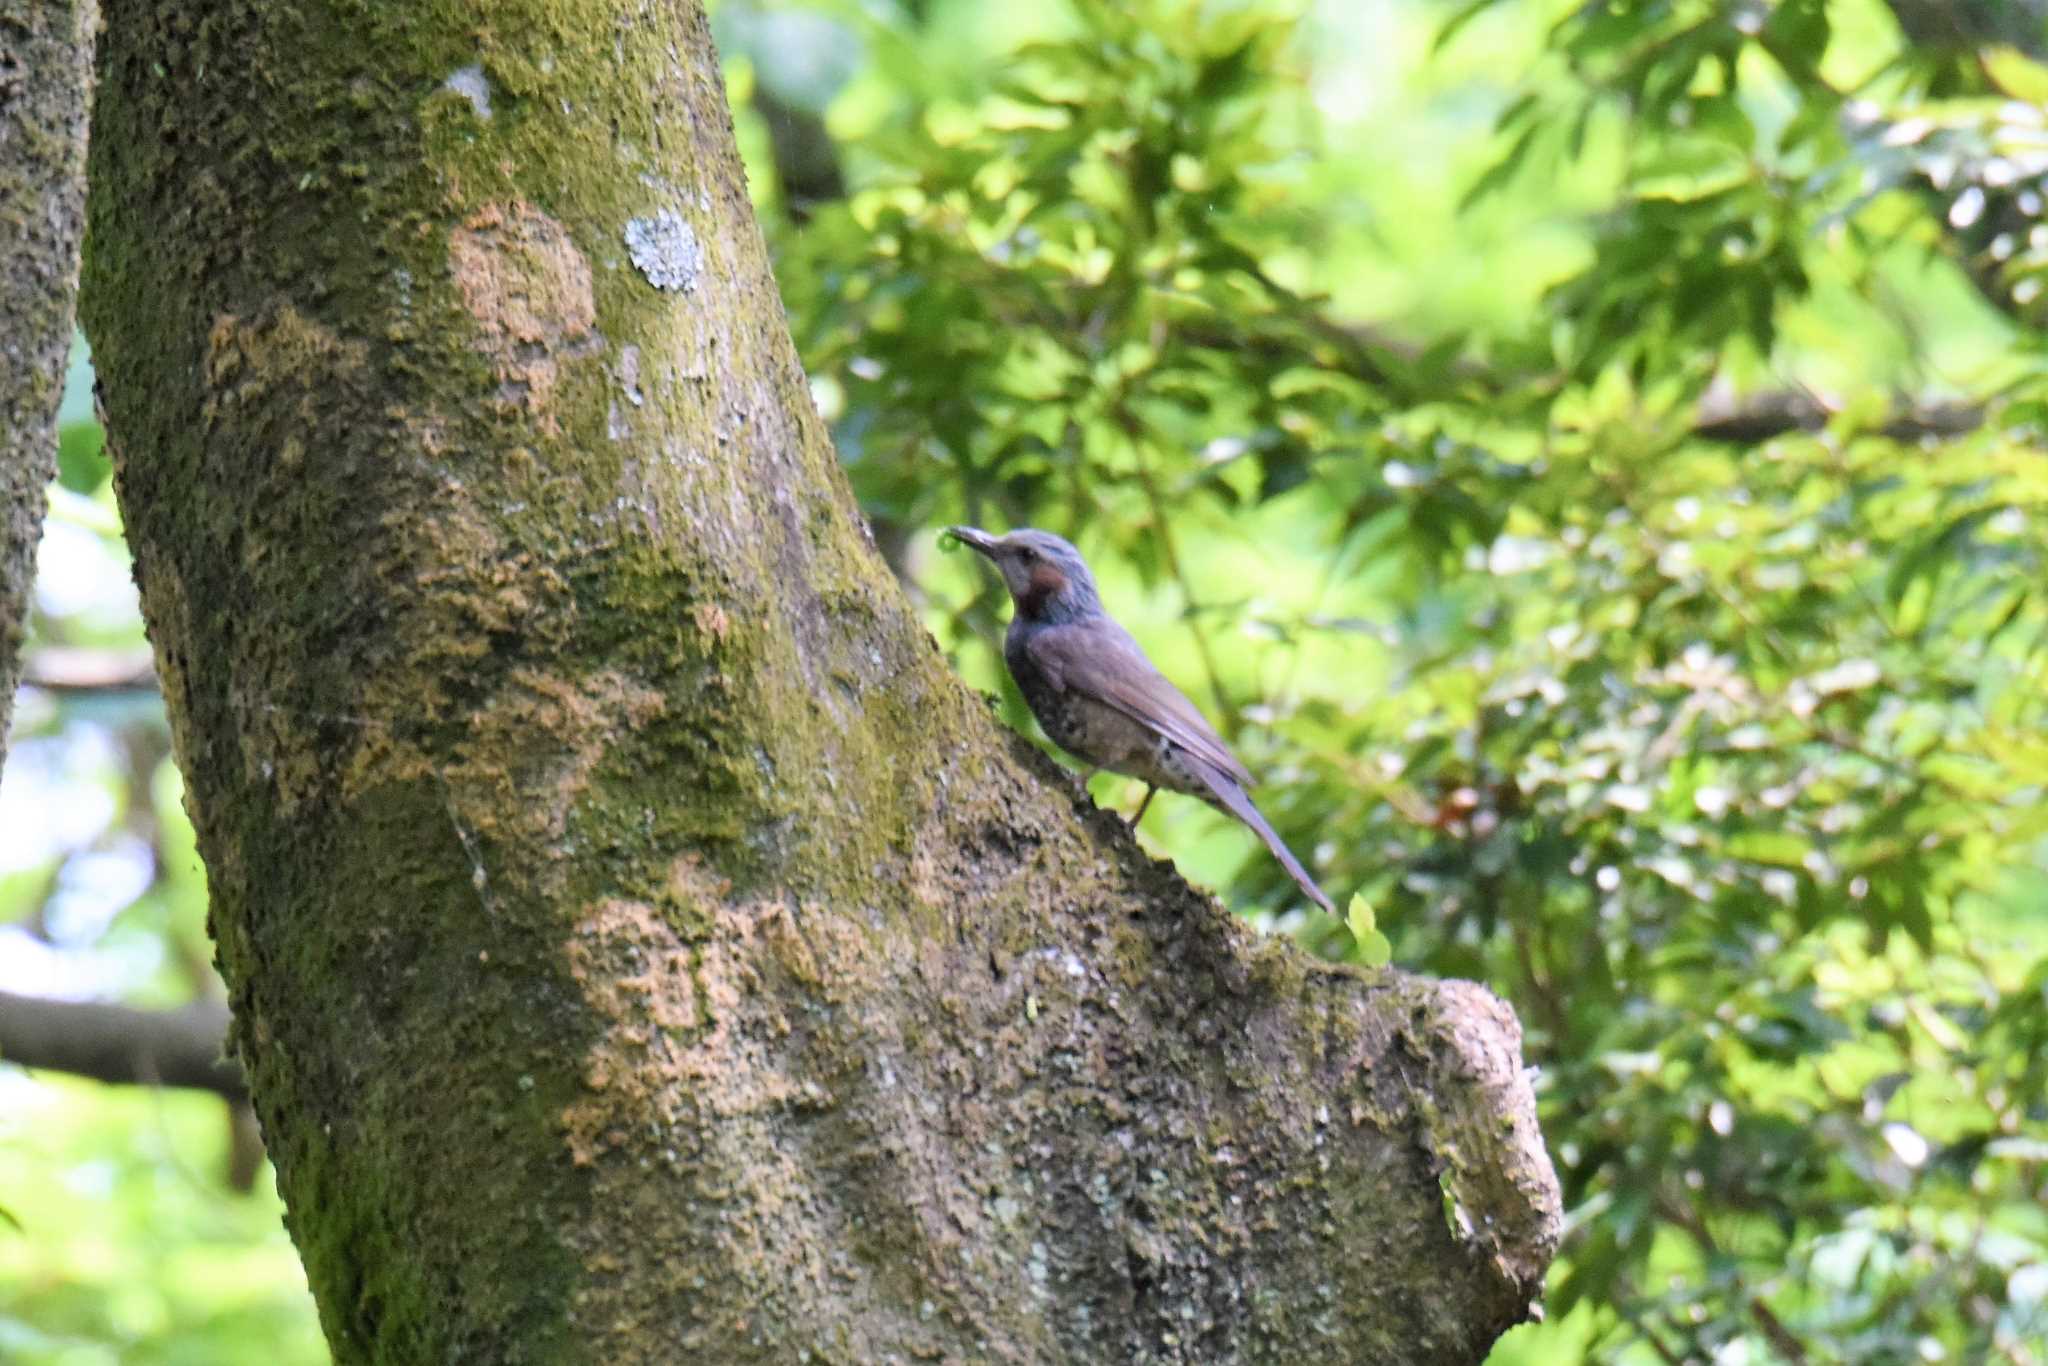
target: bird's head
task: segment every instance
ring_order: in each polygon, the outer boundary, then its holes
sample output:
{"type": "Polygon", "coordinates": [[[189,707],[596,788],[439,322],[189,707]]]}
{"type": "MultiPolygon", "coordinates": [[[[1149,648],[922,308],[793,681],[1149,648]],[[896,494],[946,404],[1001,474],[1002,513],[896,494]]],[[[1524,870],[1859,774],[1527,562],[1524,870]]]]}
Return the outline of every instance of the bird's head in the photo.
{"type": "Polygon", "coordinates": [[[1092,575],[1076,548],[1059,536],[1032,527],[1015,530],[999,537],[973,527],[950,527],[945,534],[985,555],[1001,572],[1021,620],[1059,622],[1090,615],[1102,610],[1092,575]]]}

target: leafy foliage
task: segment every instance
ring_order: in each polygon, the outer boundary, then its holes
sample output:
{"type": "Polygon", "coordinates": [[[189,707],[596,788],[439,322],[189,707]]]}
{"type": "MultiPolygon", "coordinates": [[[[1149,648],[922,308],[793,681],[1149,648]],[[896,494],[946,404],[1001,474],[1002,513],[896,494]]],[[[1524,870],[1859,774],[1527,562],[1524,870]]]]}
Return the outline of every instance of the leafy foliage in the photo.
{"type": "Polygon", "coordinates": [[[218,1103],[194,1094],[153,1095],[77,1082],[37,1085],[7,1077],[10,1112],[30,1127],[0,1142],[0,1189],[6,1189],[16,1224],[0,1228],[0,1358],[27,1366],[225,1366],[322,1362],[328,1359],[296,1256],[283,1228],[274,1191],[254,1199],[224,1196],[211,1179],[182,1165],[219,1128],[218,1103]]]}
{"type": "MultiPolygon", "coordinates": [[[[2044,493],[2035,317],[2038,114],[1998,99],[2037,77],[2019,52],[1992,53],[1997,93],[1907,44],[1874,6],[1666,1],[1573,7],[1544,38],[1522,93],[1503,97],[1494,164],[1464,189],[1467,210],[1593,169],[1613,175],[1612,203],[1584,221],[1584,254],[1517,331],[1402,346],[1335,316],[1301,257],[1329,234],[1303,161],[1329,157],[1299,82],[1314,62],[1273,9],[1088,3],[1074,32],[1021,50],[981,101],[913,100],[867,146],[866,178],[849,201],[778,241],[791,311],[856,486],[879,521],[1050,524],[1172,617],[1145,633],[1206,680],[1213,709],[1274,782],[1263,800],[1336,888],[1364,890],[1404,966],[1489,980],[1519,1006],[1575,1228],[1550,1303],[1618,1358],[1906,1360],[1938,1347],[1969,1360],[2048,1336],[2048,1220],[2041,1215],[2048,934],[2043,928],[2044,493]],[[1291,661],[1278,687],[1221,636],[1242,624],[1291,661]],[[1918,386],[1959,352],[1975,374],[1961,389],[1918,386]],[[1996,192],[2005,237],[1970,235],[1996,192]],[[1718,428],[1731,403],[1758,421],[1718,428]]],[[[1251,857],[1229,879],[1237,903],[1339,957],[1367,937],[1330,918],[1289,913],[1286,879],[1251,857]]],[[[955,642],[992,633],[990,590],[930,569],[918,575],[955,642]]],[[[1449,50],[1483,32],[1491,6],[1471,4],[1443,25],[1449,50]]]]}

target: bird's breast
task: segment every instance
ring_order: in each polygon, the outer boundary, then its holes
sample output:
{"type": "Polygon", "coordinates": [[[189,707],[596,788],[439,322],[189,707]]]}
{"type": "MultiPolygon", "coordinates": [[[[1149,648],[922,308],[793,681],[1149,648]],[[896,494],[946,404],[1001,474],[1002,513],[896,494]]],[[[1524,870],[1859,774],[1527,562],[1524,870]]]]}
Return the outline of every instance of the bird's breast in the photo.
{"type": "Polygon", "coordinates": [[[1103,702],[1075,693],[1045,688],[1035,696],[1028,688],[1024,694],[1045,733],[1054,743],[1087,765],[1138,778],[1153,785],[1179,791],[1200,790],[1185,764],[1177,763],[1177,747],[1153,730],[1103,702]]]}

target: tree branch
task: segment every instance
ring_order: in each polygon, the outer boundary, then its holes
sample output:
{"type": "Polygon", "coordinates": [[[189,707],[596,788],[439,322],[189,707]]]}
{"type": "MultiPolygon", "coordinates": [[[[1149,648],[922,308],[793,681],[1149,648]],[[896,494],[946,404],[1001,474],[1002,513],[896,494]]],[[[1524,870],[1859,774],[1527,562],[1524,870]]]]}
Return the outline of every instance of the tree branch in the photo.
{"type": "Polygon", "coordinates": [[[819,204],[843,199],[847,191],[836,145],[820,115],[782,99],[766,82],[757,78],[751,102],[768,131],[778,186],[783,204],[792,222],[800,225],[808,221],[819,204]]]}
{"type": "Polygon", "coordinates": [[[43,645],[25,659],[20,682],[50,692],[61,694],[151,692],[158,690],[153,661],[147,649],[137,652],[43,645]]]}
{"type": "MultiPolygon", "coordinates": [[[[1383,391],[1397,404],[1446,401],[1461,393],[1481,399],[1497,398],[1523,388],[1537,393],[1553,381],[1540,374],[1496,370],[1464,360],[1449,360],[1439,376],[1406,373],[1423,362],[1426,348],[1370,325],[1341,323],[1309,313],[1298,319],[1331,345],[1337,370],[1383,391]]],[[[1823,431],[1837,410],[1804,390],[1769,391],[1738,398],[1716,388],[1703,397],[1691,422],[1692,436],[1707,441],[1747,446],[1797,432],[1823,431]]],[[[1988,417],[1981,405],[1909,402],[1895,408],[1874,430],[1875,434],[1902,441],[1959,436],[1979,428],[1988,417]]],[[[1278,348],[1277,342],[1214,330],[1187,329],[1186,334],[1198,344],[1224,349],[1247,346],[1267,352],[1278,348]]]]}
{"type": "Polygon", "coordinates": [[[226,1006],[204,1000],[171,1010],[151,1011],[109,1004],[72,1002],[0,992],[0,1060],[35,1069],[65,1072],[109,1083],[204,1089],[236,1103],[247,1098],[242,1069],[222,1055],[229,1022],[226,1006]]]}
{"type": "MultiPolygon", "coordinates": [[[[1739,400],[1711,394],[1702,401],[1693,424],[1693,435],[1703,440],[1744,445],[1755,444],[1794,432],[1819,433],[1835,417],[1835,411],[1811,394],[1800,390],[1753,395],[1739,400]]],[[[1982,425],[1985,415],[1983,407],[1972,404],[1932,404],[1897,408],[1873,433],[1902,442],[1961,436],[1982,425]]]]}

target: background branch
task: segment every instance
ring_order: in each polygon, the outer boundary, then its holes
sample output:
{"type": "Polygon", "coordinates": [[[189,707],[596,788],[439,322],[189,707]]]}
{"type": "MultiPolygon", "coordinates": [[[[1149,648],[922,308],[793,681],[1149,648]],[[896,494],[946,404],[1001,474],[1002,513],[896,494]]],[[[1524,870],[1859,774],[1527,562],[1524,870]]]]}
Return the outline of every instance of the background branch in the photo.
{"type": "Polygon", "coordinates": [[[200,1000],[171,1010],[153,1011],[109,1004],[65,1001],[0,992],[0,1059],[29,1068],[64,1072],[109,1083],[168,1086],[206,1090],[236,1102],[246,1098],[246,1086],[240,1067],[223,1056],[229,1014],[224,1004],[200,1000]]]}

